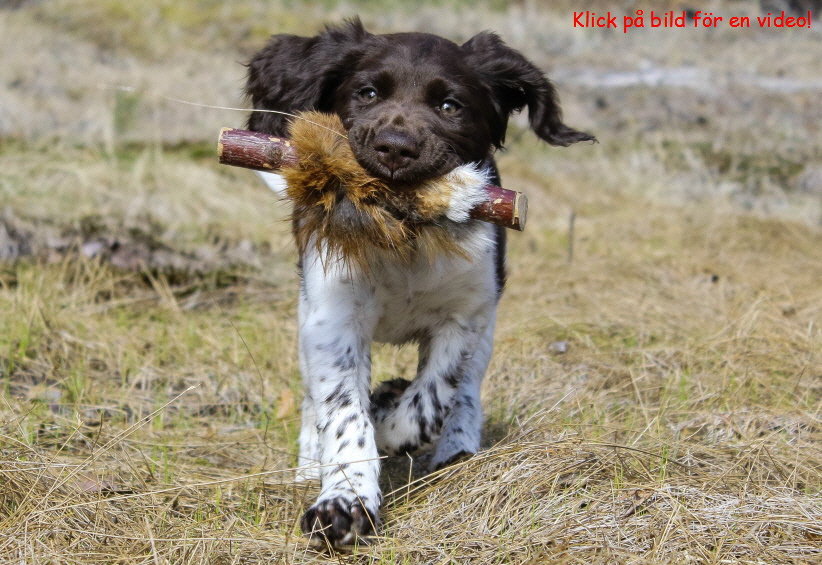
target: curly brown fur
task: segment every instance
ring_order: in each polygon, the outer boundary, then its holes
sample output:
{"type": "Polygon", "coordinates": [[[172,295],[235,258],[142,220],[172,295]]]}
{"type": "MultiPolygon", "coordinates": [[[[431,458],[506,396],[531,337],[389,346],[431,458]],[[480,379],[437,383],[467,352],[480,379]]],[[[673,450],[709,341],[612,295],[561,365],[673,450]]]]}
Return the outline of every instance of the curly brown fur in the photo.
{"type": "Polygon", "coordinates": [[[357,161],[347,139],[345,130],[338,116],[309,111],[298,116],[291,124],[290,137],[300,162],[282,171],[288,186],[286,194],[293,204],[295,238],[301,253],[311,244],[326,255],[338,255],[367,270],[370,248],[391,252],[398,259],[407,260],[413,251],[422,248],[435,253],[459,253],[459,248],[453,240],[452,227],[445,218],[450,196],[449,183],[440,178],[411,185],[393,186],[367,172],[357,161]]]}

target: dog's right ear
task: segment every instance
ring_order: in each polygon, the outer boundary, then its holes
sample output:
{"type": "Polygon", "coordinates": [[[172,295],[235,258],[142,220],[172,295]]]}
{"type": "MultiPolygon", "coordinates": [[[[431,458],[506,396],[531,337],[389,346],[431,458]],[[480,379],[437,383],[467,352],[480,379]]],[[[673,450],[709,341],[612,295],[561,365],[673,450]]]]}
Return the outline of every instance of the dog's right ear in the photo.
{"type": "MultiPolygon", "coordinates": [[[[352,69],[360,51],[359,47],[368,34],[358,17],[338,27],[328,27],[315,37],[304,37],[283,34],[272,36],[268,44],[251,59],[247,66],[249,70],[245,90],[255,109],[274,110],[291,113],[310,110],[331,112],[333,91],[344,79],[347,69],[352,69]]],[[[287,135],[290,116],[268,112],[252,112],[248,124],[248,129],[282,137],[287,135]]]]}

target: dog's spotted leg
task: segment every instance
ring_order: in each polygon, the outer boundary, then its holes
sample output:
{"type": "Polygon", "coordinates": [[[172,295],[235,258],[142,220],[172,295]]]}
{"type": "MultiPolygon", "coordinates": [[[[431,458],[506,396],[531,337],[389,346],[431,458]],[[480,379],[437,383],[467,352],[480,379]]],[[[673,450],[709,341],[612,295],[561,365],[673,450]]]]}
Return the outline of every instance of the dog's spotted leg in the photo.
{"type": "Polygon", "coordinates": [[[493,347],[494,321],[492,317],[472,356],[465,365],[465,372],[453,400],[451,409],[446,419],[430,465],[430,471],[438,470],[466,456],[472,455],[479,450],[483,417],[480,395],[481,384],[491,358],[493,347]]]}
{"type": "Polygon", "coordinates": [[[479,400],[479,386],[490,358],[493,321],[487,318],[489,311],[493,317],[493,304],[480,315],[465,321],[452,320],[443,325],[428,339],[421,342],[418,375],[414,381],[404,386],[400,380],[387,382],[377,389],[372,396],[374,403],[372,410],[377,431],[377,443],[381,450],[394,454],[409,453],[436,440],[447,422],[449,444],[443,447],[441,457],[457,456],[460,451],[475,453],[479,446],[479,432],[482,416],[479,400]],[[451,417],[454,407],[458,412],[451,417]]]}
{"type": "Polygon", "coordinates": [[[352,543],[357,537],[374,532],[382,497],[378,484],[379,466],[373,427],[369,416],[370,346],[376,308],[372,303],[373,289],[367,280],[358,279],[344,268],[326,264],[325,269],[317,260],[304,262],[302,291],[299,304],[301,361],[306,394],[304,413],[305,420],[301,436],[301,457],[317,459],[322,486],[318,499],[302,517],[301,528],[313,541],[326,542],[336,546],[352,543]]]}
{"type": "MultiPolygon", "coordinates": [[[[298,469],[296,475],[296,481],[320,480],[320,457],[319,436],[317,431],[316,414],[310,384],[304,377],[304,396],[302,404],[302,417],[299,441],[300,450],[298,460],[298,469]]],[[[299,364],[302,375],[307,375],[307,368],[306,355],[301,340],[299,351],[299,364]]]]}
{"type": "Polygon", "coordinates": [[[306,388],[305,395],[302,405],[302,422],[299,440],[300,450],[298,460],[298,467],[296,475],[296,481],[320,480],[321,476],[320,472],[319,443],[319,436],[317,432],[316,417],[313,400],[310,395],[310,391],[306,388]]]}

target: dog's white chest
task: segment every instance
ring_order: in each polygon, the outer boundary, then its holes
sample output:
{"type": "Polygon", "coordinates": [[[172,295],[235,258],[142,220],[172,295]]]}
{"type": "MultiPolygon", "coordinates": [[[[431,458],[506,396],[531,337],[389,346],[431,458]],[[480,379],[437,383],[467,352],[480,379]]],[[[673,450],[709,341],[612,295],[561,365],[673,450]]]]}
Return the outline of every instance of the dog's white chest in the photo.
{"type": "Polygon", "coordinates": [[[447,323],[460,323],[496,301],[496,287],[493,242],[481,236],[477,239],[478,248],[472,249],[469,257],[454,256],[444,257],[431,261],[426,257],[421,257],[411,265],[384,264],[379,271],[372,274],[373,300],[370,305],[378,314],[373,337],[375,341],[386,343],[401,344],[436,332],[438,327],[447,323]]]}

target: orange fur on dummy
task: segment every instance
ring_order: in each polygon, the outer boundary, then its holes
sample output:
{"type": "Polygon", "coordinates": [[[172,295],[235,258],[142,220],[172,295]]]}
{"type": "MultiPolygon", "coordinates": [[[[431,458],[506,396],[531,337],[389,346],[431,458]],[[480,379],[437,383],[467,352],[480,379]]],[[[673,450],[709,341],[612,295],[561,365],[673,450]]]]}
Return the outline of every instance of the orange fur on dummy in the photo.
{"type": "Polygon", "coordinates": [[[290,138],[300,162],[281,171],[287,183],[287,197],[292,201],[295,239],[302,253],[312,244],[325,259],[336,256],[367,270],[369,257],[374,250],[390,254],[401,260],[410,260],[415,251],[423,250],[431,256],[438,253],[463,253],[454,237],[454,224],[445,217],[453,191],[448,175],[410,187],[406,185],[396,190],[384,181],[371,175],[359,165],[345,136],[346,132],[338,116],[312,112],[300,114],[290,125],[290,138]]]}

